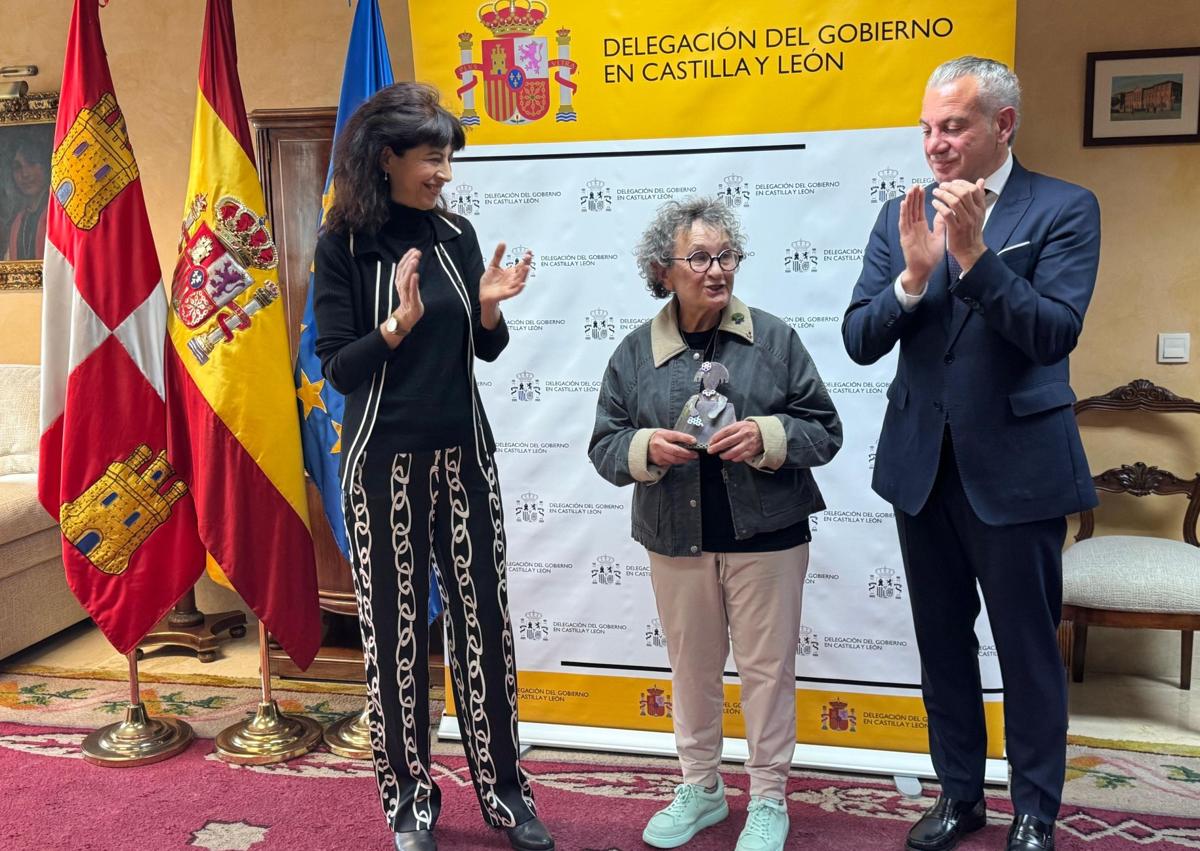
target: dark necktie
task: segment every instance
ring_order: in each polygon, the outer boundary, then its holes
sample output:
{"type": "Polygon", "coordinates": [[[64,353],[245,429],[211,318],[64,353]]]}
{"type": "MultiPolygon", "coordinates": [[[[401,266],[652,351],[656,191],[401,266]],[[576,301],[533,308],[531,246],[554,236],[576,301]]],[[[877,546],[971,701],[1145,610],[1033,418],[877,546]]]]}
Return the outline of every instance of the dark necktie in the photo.
{"type": "Polygon", "coordinates": [[[962,267],[952,253],[947,248],[946,256],[949,273],[949,286],[953,287],[957,281],[962,271],[962,267]]]}

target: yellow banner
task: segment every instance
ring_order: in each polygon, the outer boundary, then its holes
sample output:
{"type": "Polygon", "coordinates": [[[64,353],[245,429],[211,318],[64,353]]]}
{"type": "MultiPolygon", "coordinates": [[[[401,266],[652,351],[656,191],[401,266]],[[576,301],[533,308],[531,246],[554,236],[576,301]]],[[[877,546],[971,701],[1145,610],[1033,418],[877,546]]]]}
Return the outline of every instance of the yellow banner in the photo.
{"type": "Polygon", "coordinates": [[[611,2],[601,6],[580,0],[500,0],[482,5],[456,2],[410,4],[417,79],[437,85],[448,108],[461,116],[473,143],[487,144],[681,137],[915,126],[925,80],[938,63],[970,52],[1013,64],[1016,6],[1014,0],[982,0],[964,5],[935,0],[883,3],[876,0],[823,0],[802,4],[705,4],[611,2]]]}
{"type": "MultiPolygon", "coordinates": [[[[517,709],[522,722],[558,723],[657,732],[673,732],[673,713],[670,676],[655,679],[520,671],[517,709]]],[[[928,752],[927,718],[921,697],[799,689],[796,693],[797,717],[796,737],[799,744],[873,748],[882,750],[917,753],[928,752]]],[[[1003,758],[1003,706],[999,700],[984,702],[990,758],[1003,758]]],[[[731,738],[745,738],[739,686],[726,684],[724,734],[731,738]]],[[[452,683],[447,669],[446,685],[446,714],[456,715],[452,683]]]]}

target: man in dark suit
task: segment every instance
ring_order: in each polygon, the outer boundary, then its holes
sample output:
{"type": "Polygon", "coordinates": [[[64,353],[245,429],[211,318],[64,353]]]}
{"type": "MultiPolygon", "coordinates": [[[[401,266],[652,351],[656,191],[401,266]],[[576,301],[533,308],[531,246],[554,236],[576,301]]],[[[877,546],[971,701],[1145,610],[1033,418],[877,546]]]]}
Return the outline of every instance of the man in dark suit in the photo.
{"type": "Polygon", "coordinates": [[[1005,688],[1004,714],[1015,818],[1007,838],[1010,851],[1052,849],[1065,769],[1066,681],[1055,638],[1061,611],[1061,552],[1068,515],[1098,503],[1073,414],[1068,358],[1078,339],[1095,283],[1100,241],[1099,207],[1092,193],[1077,186],[1025,170],[1009,151],[1020,119],[1020,85],[1010,69],[992,60],[964,57],[937,67],[927,85],[921,113],[925,155],[936,181],[885,204],[872,233],[842,329],[845,346],[856,363],[871,364],[900,344],[899,360],[877,449],[873,489],[894,506],[921,660],[931,753],[943,792],[908,834],[908,849],[942,851],[985,823],[983,788],[986,742],[975,621],[980,609],[977,581],[989,614],[1005,688]]]}

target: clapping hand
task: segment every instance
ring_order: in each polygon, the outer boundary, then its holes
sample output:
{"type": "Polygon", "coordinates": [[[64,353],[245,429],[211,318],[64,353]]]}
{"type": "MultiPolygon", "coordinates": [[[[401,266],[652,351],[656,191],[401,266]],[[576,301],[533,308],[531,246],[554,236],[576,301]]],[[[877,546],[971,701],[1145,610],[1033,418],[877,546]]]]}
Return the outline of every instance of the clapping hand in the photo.
{"type": "Polygon", "coordinates": [[[405,253],[395,268],[393,282],[398,298],[398,305],[392,314],[398,320],[400,332],[405,335],[411,332],[416,323],[423,317],[424,306],[420,296],[418,268],[421,255],[417,249],[412,248],[405,253]]]}
{"type": "Polygon", "coordinates": [[[492,258],[481,277],[479,296],[481,305],[486,309],[492,308],[500,302],[516,296],[523,290],[531,269],[533,255],[531,251],[526,251],[518,263],[504,268],[501,264],[506,248],[506,244],[502,242],[497,245],[492,258]]]}
{"type": "Polygon", "coordinates": [[[986,210],[986,197],[983,178],[973,182],[959,179],[942,183],[933,190],[932,204],[945,224],[946,246],[964,271],[968,271],[987,249],[982,235],[986,210]]]}
{"type": "Polygon", "coordinates": [[[946,244],[946,224],[940,211],[935,217],[931,231],[926,214],[924,188],[918,185],[910,188],[901,202],[899,216],[899,235],[906,267],[901,277],[901,284],[905,291],[913,295],[921,293],[934,269],[943,260],[946,244]]]}

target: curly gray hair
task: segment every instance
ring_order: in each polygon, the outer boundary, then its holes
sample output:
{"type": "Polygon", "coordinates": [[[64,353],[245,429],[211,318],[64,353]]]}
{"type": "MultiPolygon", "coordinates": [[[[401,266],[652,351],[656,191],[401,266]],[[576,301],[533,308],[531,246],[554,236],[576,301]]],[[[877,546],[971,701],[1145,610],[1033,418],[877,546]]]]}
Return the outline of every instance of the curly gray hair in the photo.
{"type": "Polygon", "coordinates": [[[995,60],[968,55],[942,63],[932,73],[927,83],[927,89],[942,86],[969,75],[977,80],[979,103],[989,117],[993,116],[1002,108],[1013,107],[1015,114],[1013,131],[1008,140],[1008,146],[1012,146],[1019,128],[1021,116],[1021,91],[1019,81],[1015,73],[1004,64],[995,60]]]}
{"type": "Polygon", "coordinates": [[[661,276],[672,261],[665,259],[674,255],[676,241],[681,231],[688,230],[697,220],[726,235],[735,251],[744,252],[745,237],[737,217],[727,205],[717,198],[694,196],[681,201],[671,200],[660,207],[635,248],[635,256],[639,273],[647,282],[647,288],[655,298],[668,298],[671,293],[661,284],[661,276]]]}

